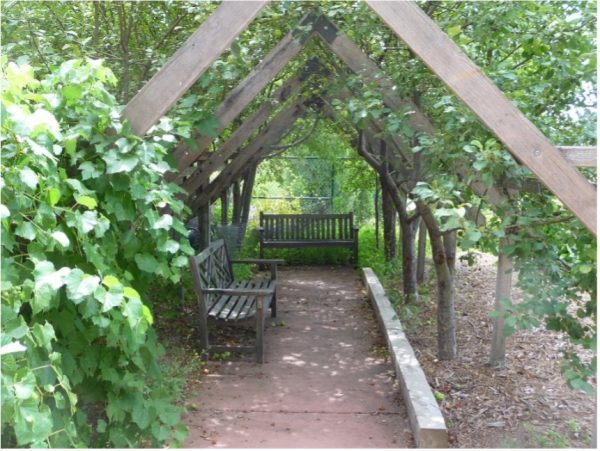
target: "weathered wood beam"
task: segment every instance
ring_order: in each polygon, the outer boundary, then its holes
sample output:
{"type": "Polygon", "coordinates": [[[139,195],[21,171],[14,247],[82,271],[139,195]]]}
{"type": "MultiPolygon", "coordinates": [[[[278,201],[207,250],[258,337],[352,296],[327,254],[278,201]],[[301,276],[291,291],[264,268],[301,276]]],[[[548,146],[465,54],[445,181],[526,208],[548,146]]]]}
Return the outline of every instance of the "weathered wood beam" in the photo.
{"type": "Polygon", "coordinates": [[[388,26],[479,118],[498,138],[514,156],[537,175],[540,179],[595,236],[597,221],[596,188],[565,160],[556,148],[506,97],[494,84],[462,51],[422,10],[416,3],[407,1],[393,2],[366,0],[367,4],[375,11],[388,26]]]}
{"type": "Polygon", "coordinates": [[[302,76],[295,76],[277,90],[275,94],[264,103],[241,125],[236,129],[218,151],[211,153],[209,157],[185,180],[180,185],[191,194],[207,186],[211,173],[219,169],[243,144],[252,134],[257,129],[265,123],[269,117],[277,108],[297,93],[304,79],[302,76]]]}
{"type": "Polygon", "coordinates": [[[137,135],[142,136],[165,114],[202,74],[222,53],[259,13],[267,4],[268,0],[256,0],[252,1],[234,1],[222,2],[215,12],[203,22],[199,28],[177,51],[169,60],[136,95],[126,106],[123,113],[123,117],[129,120],[133,130],[137,135]]]}
{"type": "MultiPolygon", "coordinates": [[[[218,122],[217,132],[222,132],[256,97],[274,78],[300,51],[304,46],[305,42],[312,36],[312,32],[302,32],[298,29],[294,29],[287,34],[263,59],[227,96],[217,109],[215,115],[218,122]]],[[[197,150],[192,150],[184,143],[179,145],[174,154],[180,174],[173,177],[177,182],[181,179],[181,173],[194,162],[197,158],[212,142],[213,138],[207,136],[199,135],[197,139],[197,150]]],[[[303,27],[312,24],[313,17],[309,15],[301,19],[300,26],[303,27]]]]}
{"type": "MultiPolygon", "coordinates": [[[[494,310],[500,312],[504,313],[506,309],[503,303],[511,300],[512,276],[513,271],[511,258],[506,253],[504,248],[510,244],[510,239],[507,237],[502,237],[499,243],[498,256],[494,310]]],[[[504,316],[494,317],[490,358],[489,364],[495,368],[501,368],[505,366],[505,346],[506,338],[504,332],[504,316]]]]}
{"type": "Polygon", "coordinates": [[[395,82],[381,70],[376,63],[369,58],[359,47],[324,16],[320,16],[316,21],[314,27],[316,33],[337,56],[356,74],[362,77],[367,84],[374,83],[379,87],[383,95],[384,101],[393,111],[413,111],[409,116],[409,123],[414,130],[426,133],[432,133],[436,130],[433,125],[412,100],[407,98],[401,98],[396,91],[395,82]]]}
{"type": "Polygon", "coordinates": [[[201,205],[207,202],[212,202],[220,193],[223,189],[227,189],[232,182],[240,177],[240,172],[247,168],[249,163],[253,160],[255,156],[265,154],[271,151],[270,146],[281,138],[285,132],[295,121],[300,115],[303,110],[301,100],[299,99],[277,114],[275,117],[247,147],[238,153],[219,175],[192,201],[192,209],[197,205],[201,205]]]}
{"type": "Polygon", "coordinates": [[[579,146],[558,146],[557,148],[565,159],[572,165],[578,167],[597,167],[597,147],[579,146]]]}

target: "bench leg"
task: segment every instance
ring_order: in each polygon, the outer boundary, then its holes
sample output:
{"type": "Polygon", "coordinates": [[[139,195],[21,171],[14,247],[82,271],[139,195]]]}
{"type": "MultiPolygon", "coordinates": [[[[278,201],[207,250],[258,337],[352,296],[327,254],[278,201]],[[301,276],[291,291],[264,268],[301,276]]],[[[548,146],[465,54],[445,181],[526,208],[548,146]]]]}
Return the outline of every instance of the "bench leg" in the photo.
{"type": "Polygon", "coordinates": [[[203,359],[208,360],[209,343],[208,330],[208,326],[207,317],[201,314],[200,325],[200,342],[202,351],[203,359]]]}
{"type": "Polygon", "coordinates": [[[256,301],[257,305],[256,318],[256,359],[257,363],[264,363],[264,349],[263,345],[264,325],[263,297],[259,296],[256,301]]]}
{"type": "Polygon", "coordinates": [[[276,318],[277,312],[277,286],[273,295],[273,298],[271,306],[271,316],[272,318],[276,318]]]}

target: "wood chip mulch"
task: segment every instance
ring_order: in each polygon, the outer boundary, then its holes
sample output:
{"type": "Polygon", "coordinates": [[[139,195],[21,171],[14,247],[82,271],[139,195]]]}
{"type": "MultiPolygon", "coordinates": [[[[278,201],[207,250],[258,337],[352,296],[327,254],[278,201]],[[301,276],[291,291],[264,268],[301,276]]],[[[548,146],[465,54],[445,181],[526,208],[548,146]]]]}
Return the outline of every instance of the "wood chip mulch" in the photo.
{"type": "MultiPolygon", "coordinates": [[[[428,284],[430,294],[423,298],[418,323],[411,321],[405,325],[407,335],[434,391],[438,392],[439,401],[449,429],[451,447],[466,448],[507,448],[520,447],[551,448],[561,447],[584,448],[591,447],[596,404],[595,399],[582,392],[569,389],[560,372],[562,356],[560,349],[567,343],[563,335],[541,328],[531,331],[520,331],[507,339],[506,368],[494,369],[488,365],[493,321],[488,316],[493,309],[495,284],[496,260],[492,255],[476,254],[476,264],[470,267],[463,261],[457,261],[456,298],[458,357],[451,361],[438,361],[437,355],[435,274],[430,270],[428,284]]],[[[513,302],[518,302],[520,294],[516,287],[513,291],[513,302]]]]}

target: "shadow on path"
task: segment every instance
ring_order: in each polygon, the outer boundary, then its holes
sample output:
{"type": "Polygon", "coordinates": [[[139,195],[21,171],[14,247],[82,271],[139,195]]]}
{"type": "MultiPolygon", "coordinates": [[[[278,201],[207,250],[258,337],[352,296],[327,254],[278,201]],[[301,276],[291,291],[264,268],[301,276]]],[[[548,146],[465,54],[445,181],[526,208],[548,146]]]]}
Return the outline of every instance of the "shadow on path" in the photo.
{"type": "Polygon", "coordinates": [[[192,400],[199,410],[188,413],[185,420],[191,432],[184,446],[192,448],[214,447],[247,448],[302,448],[313,447],[336,448],[402,448],[414,446],[405,408],[395,381],[393,366],[389,360],[372,311],[359,278],[351,268],[297,267],[282,269],[279,274],[278,318],[273,322],[268,320],[265,335],[265,362],[262,366],[253,362],[254,355],[233,358],[230,362],[210,362],[208,375],[204,377],[199,396],[192,400]]]}

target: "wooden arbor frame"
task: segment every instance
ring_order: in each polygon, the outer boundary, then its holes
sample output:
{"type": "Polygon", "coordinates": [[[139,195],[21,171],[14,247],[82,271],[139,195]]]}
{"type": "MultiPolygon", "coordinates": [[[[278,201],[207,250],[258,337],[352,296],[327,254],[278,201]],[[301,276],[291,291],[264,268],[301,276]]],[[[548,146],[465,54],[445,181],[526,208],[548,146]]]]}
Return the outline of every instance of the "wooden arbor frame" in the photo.
{"type": "MultiPolygon", "coordinates": [[[[592,233],[596,234],[596,188],[573,168],[558,150],[504,95],[438,26],[414,2],[385,2],[366,0],[368,4],[392,30],[486,125],[517,159],[534,172],[539,178],[592,233]]],[[[264,1],[246,1],[242,2],[223,2],[219,7],[126,106],[123,116],[130,120],[135,132],[142,135],[175,103],[222,52],[248,25],[268,2],[264,1]]],[[[293,34],[285,37],[278,45],[232,93],[219,109],[224,117],[230,111],[237,115],[275,74],[268,76],[268,72],[278,72],[301,48],[306,39],[295,39],[293,34]],[[254,79],[254,85],[245,82],[254,79]]],[[[341,43],[348,43],[348,39],[337,31],[333,34],[320,17],[312,27],[344,61],[341,43]]],[[[180,172],[189,166],[196,158],[181,151],[178,160],[180,172]]],[[[217,114],[221,131],[229,123],[217,114]]],[[[411,117],[411,126],[416,126],[415,119],[411,117]]],[[[384,100],[390,91],[384,89],[384,100]]],[[[366,65],[366,72],[373,74],[366,65]]],[[[369,61],[368,57],[360,52],[369,61]]]]}

